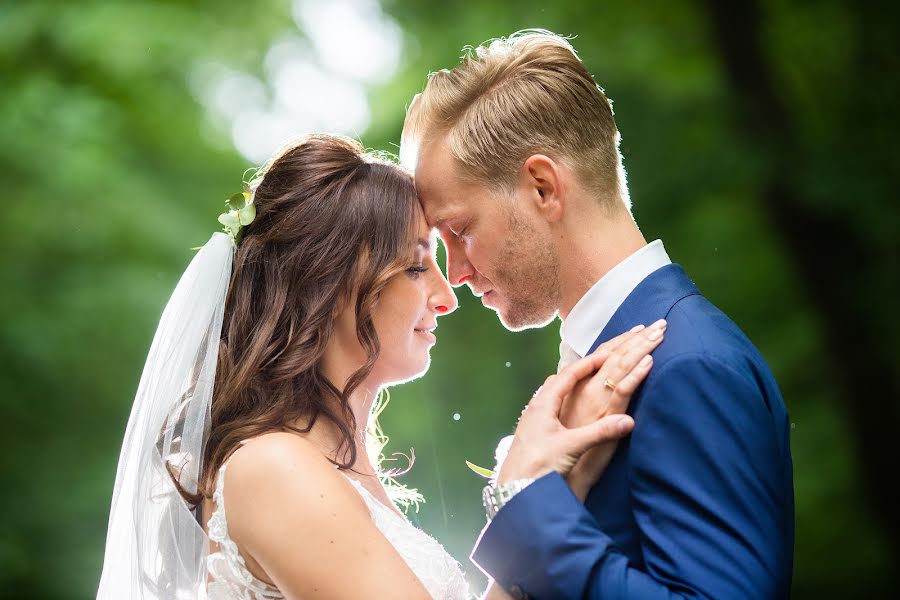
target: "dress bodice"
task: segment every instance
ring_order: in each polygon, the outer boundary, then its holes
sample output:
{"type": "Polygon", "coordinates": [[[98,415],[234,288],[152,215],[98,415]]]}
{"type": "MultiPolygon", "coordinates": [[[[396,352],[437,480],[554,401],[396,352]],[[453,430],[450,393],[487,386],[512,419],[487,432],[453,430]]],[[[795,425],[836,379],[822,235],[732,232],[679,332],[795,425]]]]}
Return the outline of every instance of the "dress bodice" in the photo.
{"type": "MultiPolygon", "coordinates": [[[[399,513],[380,502],[357,480],[347,477],[364,501],[376,526],[397,551],[435,600],[466,600],[468,593],[468,587],[459,564],[452,558],[436,540],[413,525],[399,513]]],[[[208,522],[209,539],[218,545],[217,551],[210,553],[207,559],[208,586],[207,591],[207,600],[283,600],[284,596],[277,588],[258,579],[249,570],[235,543],[229,536],[224,502],[224,481],[228,460],[220,468],[213,497],[215,509],[208,522]]]]}

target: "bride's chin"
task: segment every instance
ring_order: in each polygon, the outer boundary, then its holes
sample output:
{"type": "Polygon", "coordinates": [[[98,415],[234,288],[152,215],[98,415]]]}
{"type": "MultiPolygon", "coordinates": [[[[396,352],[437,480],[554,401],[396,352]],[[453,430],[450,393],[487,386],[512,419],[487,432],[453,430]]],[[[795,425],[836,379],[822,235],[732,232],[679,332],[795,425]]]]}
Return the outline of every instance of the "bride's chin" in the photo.
{"type": "Polygon", "coordinates": [[[405,364],[394,373],[386,385],[395,385],[405,383],[419,378],[425,375],[430,368],[431,358],[429,353],[424,359],[418,358],[405,364]]]}

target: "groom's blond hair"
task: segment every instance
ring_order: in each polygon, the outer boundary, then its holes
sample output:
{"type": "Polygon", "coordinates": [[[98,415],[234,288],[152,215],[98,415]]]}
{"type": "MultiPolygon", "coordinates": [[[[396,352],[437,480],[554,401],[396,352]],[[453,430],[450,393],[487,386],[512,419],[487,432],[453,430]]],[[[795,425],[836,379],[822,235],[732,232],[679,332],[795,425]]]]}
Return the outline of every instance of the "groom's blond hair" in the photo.
{"type": "Polygon", "coordinates": [[[507,191],[511,190],[523,162],[532,154],[545,154],[573,169],[584,187],[607,203],[621,198],[628,205],[628,193],[618,147],[619,135],[614,119],[611,102],[594,80],[567,39],[544,30],[526,30],[467,49],[459,65],[451,70],[443,70],[430,74],[423,92],[417,95],[407,113],[401,144],[401,158],[413,169],[418,148],[444,135],[464,178],[507,191]]]}

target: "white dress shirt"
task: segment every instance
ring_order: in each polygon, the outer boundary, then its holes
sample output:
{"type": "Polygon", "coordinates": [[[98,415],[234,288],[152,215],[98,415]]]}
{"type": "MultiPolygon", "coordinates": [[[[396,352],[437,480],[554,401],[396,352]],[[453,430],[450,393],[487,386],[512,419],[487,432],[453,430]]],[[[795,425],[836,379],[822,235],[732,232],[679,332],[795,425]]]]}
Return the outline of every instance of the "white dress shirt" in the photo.
{"type": "Polygon", "coordinates": [[[661,240],[655,240],[632,254],[613,268],[591,287],[572,309],[561,326],[560,369],[581,357],[585,356],[601,332],[624,301],[645,278],[658,269],[672,263],[661,240]]]}

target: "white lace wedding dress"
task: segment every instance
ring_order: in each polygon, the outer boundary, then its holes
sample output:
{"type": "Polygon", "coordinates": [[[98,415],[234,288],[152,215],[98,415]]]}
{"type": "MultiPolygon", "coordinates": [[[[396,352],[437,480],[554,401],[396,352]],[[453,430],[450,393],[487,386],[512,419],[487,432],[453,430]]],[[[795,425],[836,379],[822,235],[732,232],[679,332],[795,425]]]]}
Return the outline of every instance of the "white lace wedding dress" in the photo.
{"type": "MultiPolygon", "coordinates": [[[[468,587],[459,565],[437,541],[414,526],[402,516],[380,502],[356,480],[347,477],[365,501],[375,525],[394,547],[435,600],[465,600],[468,596],[468,587]]],[[[208,522],[209,538],[218,544],[218,550],[209,554],[207,561],[208,581],[207,600],[280,600],[285,598],[278,589],[258,579],[251,574],[235,543],[228,534],[223,487],[228,460],[219,470],[214,497],[216,508],[208,522]]]]}

